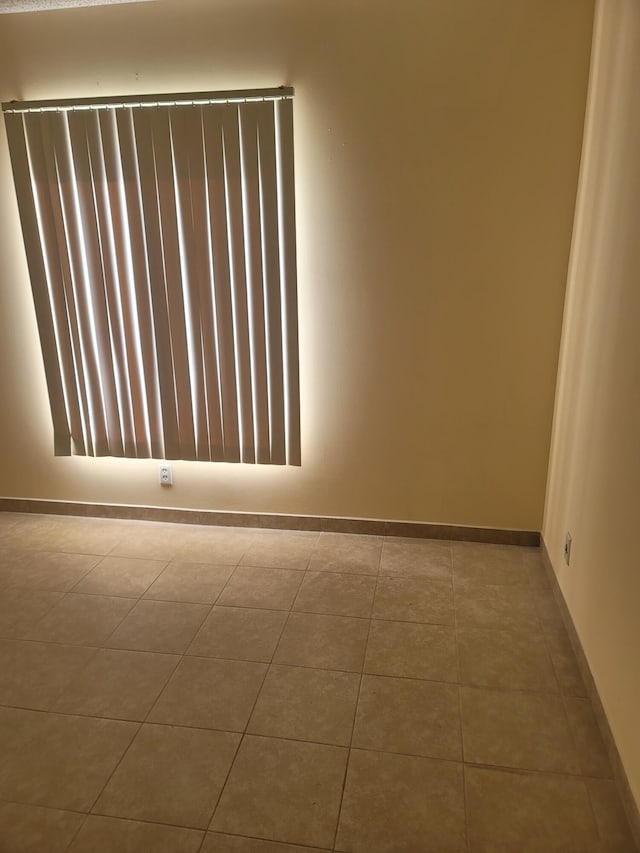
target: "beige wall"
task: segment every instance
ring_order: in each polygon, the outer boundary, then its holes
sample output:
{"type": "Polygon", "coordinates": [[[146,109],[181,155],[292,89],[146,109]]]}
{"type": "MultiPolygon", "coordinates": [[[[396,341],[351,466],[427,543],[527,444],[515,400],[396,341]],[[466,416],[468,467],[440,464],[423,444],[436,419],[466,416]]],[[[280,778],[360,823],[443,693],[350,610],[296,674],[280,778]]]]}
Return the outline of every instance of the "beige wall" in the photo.
{"type": "Polygon", "coordinates": [[[638,537],[640,514],[640,243],[638,232],[640,220],[640,5],[634,0],[598,0],[585,142],[571,258],[543,535],[596,682],[636,798],[640,804],[640,564],[638,537]],[[562,553],[566,530],[574,536],[570,566],[564,565],[562,553]]]}
{"type": "Polygon", "coordinates": [[[295,106],[303,438],[303,467],[296,469],[175,463],[173,490],[157,486],[157,463],[51,457],[52,439],[4,135],[0,130],[0,368],[0,495],[125,503],[399,519],[540,529],[561,321],[583,123],[592,19],[592,0],[165,0],[155,3],[27,15],[0,16],[0,49],[8,68],[0,83],[2,100],[289,85],[296,86],[295,106]]]}

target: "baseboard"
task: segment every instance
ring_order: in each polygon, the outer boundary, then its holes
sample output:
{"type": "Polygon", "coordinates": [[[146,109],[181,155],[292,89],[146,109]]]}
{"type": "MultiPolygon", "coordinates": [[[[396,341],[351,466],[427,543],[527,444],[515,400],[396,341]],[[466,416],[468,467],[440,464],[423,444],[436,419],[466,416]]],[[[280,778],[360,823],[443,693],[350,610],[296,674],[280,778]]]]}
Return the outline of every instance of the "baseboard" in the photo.
{"type": "Polygon", "coordinates": [[[283,530],[302,530],[417,538],[422,538],[537,547],[540,542],[540,533],[533,531],[400,521],[278,514],[269,514],[182,509],[128,505],[106,504],[4,497],[0,499],[0,511],[167,522],[240,527],[254,527],[283,530]]]}
{"type": "Polygon", "coordinates": [[[597,722],[609,756],[615,779],[637,849],[640,851],[640,811],[634,797],[616,744],[594,679],[571,615],[554,571],[544,539],[541,536],[541,553],[554,596],[559,607],[565,627],[575,654],[581,675],[589,695],[597,722]]]}

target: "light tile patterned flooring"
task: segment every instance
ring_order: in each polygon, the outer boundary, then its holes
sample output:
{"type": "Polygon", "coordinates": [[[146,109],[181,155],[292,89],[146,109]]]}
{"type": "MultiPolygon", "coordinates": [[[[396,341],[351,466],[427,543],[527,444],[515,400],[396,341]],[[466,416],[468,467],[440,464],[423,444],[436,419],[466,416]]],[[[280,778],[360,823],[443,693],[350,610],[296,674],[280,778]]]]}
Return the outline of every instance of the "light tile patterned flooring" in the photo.
{"type": "Polygon", "coordinates": [[[0,514],[0,853],[300,853],[311,850],[375,853],[471,851],[475,853],[624,853],[634,850],[594,715],[536,549],[326,534],[282,532],[8,514],[0,514]]]}

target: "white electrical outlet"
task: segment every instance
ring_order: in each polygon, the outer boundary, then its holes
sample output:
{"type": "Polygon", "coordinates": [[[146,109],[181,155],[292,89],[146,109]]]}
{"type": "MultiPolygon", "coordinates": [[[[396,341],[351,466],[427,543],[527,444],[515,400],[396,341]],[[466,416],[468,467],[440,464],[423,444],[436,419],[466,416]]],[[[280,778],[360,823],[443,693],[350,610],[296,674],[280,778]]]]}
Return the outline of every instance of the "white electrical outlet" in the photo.
{"type": "Polygon", "coordinates": [[[565,540],[564,551],[564,558],[567,565],[570,565],[570,560],[572,540],[571,534],[567,532],[565,540]]]}
{"type": "Polygon", "coordinates": [[[161,485],[166,486],[170,486],[173,484],[172,473],[172,467],[168,464],[163,464],[159,466],[159,481],[161,485]]]}

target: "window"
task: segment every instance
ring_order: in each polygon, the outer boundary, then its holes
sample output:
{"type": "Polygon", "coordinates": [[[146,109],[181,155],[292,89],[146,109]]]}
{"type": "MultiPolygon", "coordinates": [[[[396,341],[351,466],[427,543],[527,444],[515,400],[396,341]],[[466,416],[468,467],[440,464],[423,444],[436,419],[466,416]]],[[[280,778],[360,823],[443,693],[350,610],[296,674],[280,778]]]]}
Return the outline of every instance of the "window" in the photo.
{"type": "Polygon", "coordinates": [[[81,101],[7,103],[3,105],[15,183],[47,379],[57,455],[115,456],[300,465],[300,436],[293,164],[292,89],[81,101]]]}

